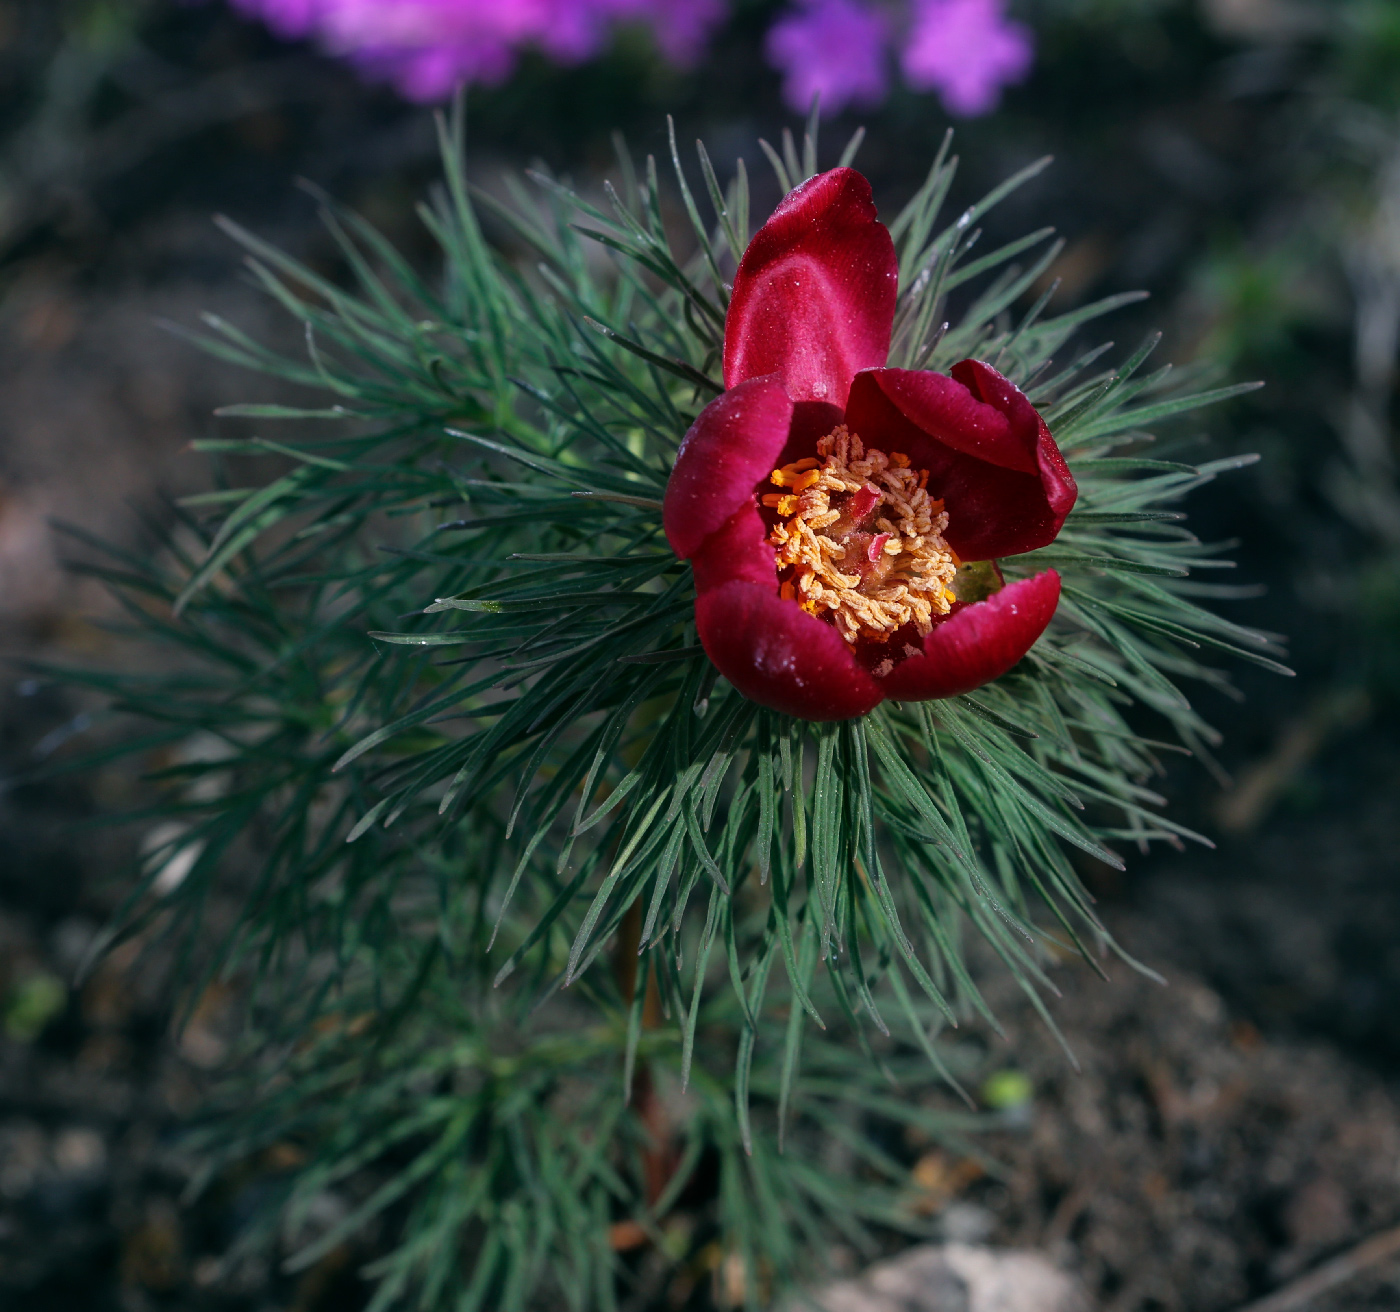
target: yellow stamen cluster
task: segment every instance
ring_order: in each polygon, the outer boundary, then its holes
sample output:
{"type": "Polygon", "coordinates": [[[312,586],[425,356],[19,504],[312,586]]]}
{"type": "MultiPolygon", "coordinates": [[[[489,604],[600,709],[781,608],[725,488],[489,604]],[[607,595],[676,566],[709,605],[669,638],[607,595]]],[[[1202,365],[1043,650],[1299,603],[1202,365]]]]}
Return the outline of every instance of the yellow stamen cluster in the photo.
{"type": "Polygon", "coordinates": [[[843,425],[817,442],[818,458],[801,459],[772,472],[771,483],[784,491],[763,495],[762,502],[787,519],[773,528],[768,541],[777,548],[782,596],[796,600],[812,615],[828,611],[846,642],[887,640],[899,627],[912,622],[921,635],[929,631],[935,617],[947,614],[955,598],[951,588],[958,561],[942,537],[949,520],[941,502],[928,496],[926,471],[914,472],[906,455],[865,448],[860,438],[843,425]],[[878,504],[857,523],[849,513],[860,495],[880,494],[878,504]],[[873,547],[878,559],[868,559],[873,547]]]}

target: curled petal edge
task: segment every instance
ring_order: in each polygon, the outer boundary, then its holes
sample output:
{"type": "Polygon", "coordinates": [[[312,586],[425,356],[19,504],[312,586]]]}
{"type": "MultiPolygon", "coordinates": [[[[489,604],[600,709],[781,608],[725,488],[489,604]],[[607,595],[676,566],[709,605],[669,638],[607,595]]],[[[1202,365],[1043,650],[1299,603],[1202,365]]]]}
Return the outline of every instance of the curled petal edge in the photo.
{"type": "Polygon", "coordinates": [[[696,605],[697,632],[707,654],[722,675],[744,696],[763,706],[810,721],[833,721],[860,717],[874,708],[885,695],[879,683],[859,664],[835,628],[805,613],[795,602],[781,599],[771,587],[739,578],[698,594],[696,605]]]}
{"type": "Polygon", "coordinates": [[[1005,674],[1025,656],[1052,620],[1060,597],[1061,580],[1056,570],[1048,570],[1030,578],[1014,582],[985,600],[961,607],[939,623],[923,638],[923,655],[908,658],[879,681],[885,697],[901,700],[934,700],[969,692],[1005,674]]]}
{"type": "Polygon", "coordinates": [[[1046,545],[1057,536],[1077,494],[1074,481],[1046,425],[1023,394],[988,365],[966,360],[953,368],[953,378],[928,371],[876,369],[861,372],[853,385],[845,422],[869,444],[906,452],[916,467],[930,470],[929,490],[946,501],[951,518],[944,538],[964,560],[979,560],[1020,554],[1046,545]]]}
{"type": "Polygon", "coordinates": [[[704,593],[736,579],[751,582],[776,592],[778,587],[776,553],[767,536],[768,530],[752,499],[708,537],[691,558],[697,592],[704,593]]]}
{"type": "Polygon", "coordinates": [[[787,441],[793,413],[793,402],[776,377],[753,378],[727,391],[706,406],[684,437],[667,485],[663,503],[663,527],[671,547],[681,559],[688,559],[745,504],[752,501],[755,487],[767,477],[787,441]]]}
{"type": "Polygon", "coordinates": [[[1051,510],[1061,525],[1077,500],[1077,485],[1066,461],[1043,418],[1022,391],[991,366],[969,358],[952,367],[951,374],[976,396],[1002,410],[1016,428],[1035,431],[1035,463],[1051,510]]]}

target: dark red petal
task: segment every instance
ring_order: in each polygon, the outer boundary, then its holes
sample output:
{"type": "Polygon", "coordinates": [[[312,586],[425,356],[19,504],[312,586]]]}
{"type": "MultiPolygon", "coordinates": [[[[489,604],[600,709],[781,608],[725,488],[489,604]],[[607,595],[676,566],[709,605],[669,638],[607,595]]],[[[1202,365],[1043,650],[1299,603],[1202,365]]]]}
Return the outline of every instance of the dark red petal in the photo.
{"type": "Polygon", "coordinates": [[[1036,465],[1052,509],[1063,521],[1074,505],[1077,495],[1077,486],[1065,460],[1043,419],[1022,391],[992,367],[984,362],[968,359],[953,366],[951,373],[954,379],[964,384],[978,399],[993,405],[1007,415],[1014,429],[1028,431],[1034,424],[1036,465]]]}
{"type": "Polygon", "coordinates": [[[1055,612],[1060,594],[1060,577],[1056,571],[1051,570],[1011,584],[988,599],[962,607],[936,625],[923,640],[924,655],[906,659],[881,681],[885,697],[907,700],[926,700],[949,697],[975,689],[1003,674],[1022,659],[1048,625],[1055,612]]]}
{"type": "Polygon", "coordinates": [[[691,558],[697,592],[703,593],[726,583],[740,579],[762,585],[775,592],[778,586],[775,550],[767,541],[767,527],[752,500],[705,540],[691,558]]]}
{"type": "Polygon", "coordinates": [[[753,498],[756,486],[770,475],[788,437],[794,406],[780,382],[771,377],[751,379],[716,398],[701,412],[682,442],[664,496],[663,523],[668,540],[679,558],[690,558],[710,534],[720,528],[740,507],[753,498]]]}
{"type": "Polygon", "coordinates": [[[770,373],[780,373],[794,401],[825,401],[843,408],[855,373],[884,364],[888,355],[897,292],[898,262],[888,230],[878,222],[869,182],[852,168],[839,168],[810,179],[787,196],[752,240],[739,263],[726,322],[723,366],[726,387],[770,373]]]}
{"type": "Polygon", "coordinates": [[[774,468],[815,455],[817,442],[844,422],[844,411],[839,407],[822,402],[795,402],[788,440],[774,464],[774,468]]]}
{"type": "Polygon", "coordinates": [[[914,468],[930,470],[929,492],[945,501],[949,517],[946,541],[965,560],[989,559],[1031,551],[1054,541],[1078,494],[1074,481],[1047,427],[1025,396],[992,368],[979,362],[965,361],[955,367],[952,378],[929,371],[878,369],[861,372],[854,381],[846,416],[847,425],[871,447],[908,454],[914,468]]]}
{"type": "Polygon", "coordinates": [[[698,595],[696,606],[697,629],[706,653],[720,671],[741,694],[766,707],[811,721],[843,720],[864,715],[882,700],[881,686],[860,666],[834,627],[803,612],[796,602],[781,599],[771,587],[745,581],[732,581],[698,595]]]}

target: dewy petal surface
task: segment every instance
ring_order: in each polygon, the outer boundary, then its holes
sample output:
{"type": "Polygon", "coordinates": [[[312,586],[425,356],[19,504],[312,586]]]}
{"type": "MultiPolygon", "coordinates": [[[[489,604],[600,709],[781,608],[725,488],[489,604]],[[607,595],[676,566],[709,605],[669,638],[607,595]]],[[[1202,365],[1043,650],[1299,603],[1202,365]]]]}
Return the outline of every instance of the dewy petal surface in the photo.
{"type": "Polygon", "coordinates": [[[888,356],[897,292],[898,266],[892,239],[878,219],[868,181],[852,168],[838,168],[810,179],[787,196],[755,236],[740,261],[726,322],[724,352],[724,382],[729,388],[749,379],[777,372],[795,401],[820,401],[844,407],[855,373],[882,365],[888,356]]]}
{"type": "Polygon", "coordinates": [[[906,659],[880,682],[886,698],[924,700],[949,697],[974,690],[1007,672],[1024,657],[1054,616],[1060,593],[1060,576],[1053,569],[1011,584],[986,600],[963,607],[933,627],[923,640],[923,655],[906,659]]]}
{"type": "Polygon", "coordinates": [[[683,440],[666,489],[663,506],[663,527],[672,548],[681,559],[692,557],[707,537],[726,523],[742,505],[752,500],[756,487],[767,478],[787,440],[793,412],[793,402],[777,378],[754,378],[720,395],[703,410],[683,440]]]}
{"type": "Polygon", "coordinates": [[[994,370],[977,362],[964,362],[954,368],[954,378],[923,370],[875,369],[862,372],[854,381],[846,416],[847,425],[871,447],[908,454],[915,468],[930,470],[929,492],[945,501],[950,519],[944,538],[964,561],[1020,554],[1046,545],[1056,537],[1077,495],[1074,481],[1046,426],[1024,395],[994,370]]]}
{"type": "Polygon", "coordinates": [[[795,602],[779,599],[772,587],[738,579],[698,594],[696,605],[697,630],[704,649],[716,667],[740,693],[763,706],[808,720],[823,721],[855,718],[873,709],[885,695],[877,681],[862,668],[834,627],[805,613],[795,602]]]}

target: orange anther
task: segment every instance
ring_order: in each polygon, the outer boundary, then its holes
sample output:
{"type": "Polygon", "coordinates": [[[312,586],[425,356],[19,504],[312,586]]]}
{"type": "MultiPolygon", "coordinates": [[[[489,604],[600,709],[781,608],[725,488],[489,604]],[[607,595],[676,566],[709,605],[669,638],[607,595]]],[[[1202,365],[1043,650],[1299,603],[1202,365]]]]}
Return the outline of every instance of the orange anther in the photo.
{"type": "Polygon", "coordinates": [[[914,624],[923,634],[957,599],[949,589],[954,568],[942,531],[948,520],[941,504],[928,497],[926,471],[914,471],[911,458],[901,451],[890,455],[866,446],[843,426],[818,441],[816,458],[790,462],[771,472],[771,484],[788,492],[758,495],[764,507],[783,516],[767,535],[783,574],[777,591],[783,600],[796,601],[805,612],[833,622],[847,643],[884,643],[905,624],[914,624]],[[882,518],[871,519],[883,507],[882,518]]]}
{"type": "Polygon", "coordinates": [[[818,478],[812,478],[806,483],[801,482],[802,476],[810,471],[819,469],[820,462],[814,458],[809,457],[786,465],[771,472],[769,481],[778,487],[797,487],[799,490],[816,482],[818,478]]]}

